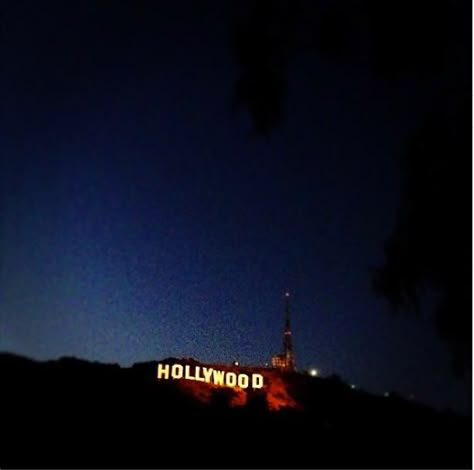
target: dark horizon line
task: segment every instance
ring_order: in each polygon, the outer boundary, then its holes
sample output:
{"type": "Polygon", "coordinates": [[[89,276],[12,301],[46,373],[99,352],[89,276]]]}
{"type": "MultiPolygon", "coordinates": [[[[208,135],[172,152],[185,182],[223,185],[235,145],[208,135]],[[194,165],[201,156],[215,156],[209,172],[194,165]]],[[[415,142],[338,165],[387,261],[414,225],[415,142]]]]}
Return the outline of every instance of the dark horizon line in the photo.
{"type": "MultiPolygon", "coordinates": [[[[229,367],[233,365],[228,363],[217,363],[203,362],[191,357],[180,357],[171,356],[158,360],[153,359],[145,361],[141,361],[135,362],[129,366],[124,366],[119,363],[105,362],[77,357],[64,355],[54,359],[36,359],[25,355],[7,351],[0,351],[0,360],[3,358],[9,358],[41,364],[51,363],[63,361],[75,361],[88,364],[92,364],[110,367],[116,367],[120,369],[131,369],[136,366],[144,365],[172,360],[183,361],[192,361],[200,364],[219,365],[229,367]]],[[[298,374],[306,377],[312,380],[332,380],[337,377],[340,381],[341,385],[348,387],[355,393],[363,393],[374,397],[389,399],[397,399],[430,409],[438,413],[449,413],[459,417],[472,419],[472,412],[469,414],[461,410],[455,410],[448,406],[442,407],[406,397],[400,392],[393,390],[387,396],[378,394],[359,387],[354,388],[341,377],[337,373],[333,373],[327,376],[321,376],[313,377],[306,373],[296,370],[290,374],[298,374]]],[[[261,369],[269,369],[278,372],[282,372],[277,368],[266,366],[247,366],[239,364],[239,367],[246,369],[256,368],[261,369]]]]}

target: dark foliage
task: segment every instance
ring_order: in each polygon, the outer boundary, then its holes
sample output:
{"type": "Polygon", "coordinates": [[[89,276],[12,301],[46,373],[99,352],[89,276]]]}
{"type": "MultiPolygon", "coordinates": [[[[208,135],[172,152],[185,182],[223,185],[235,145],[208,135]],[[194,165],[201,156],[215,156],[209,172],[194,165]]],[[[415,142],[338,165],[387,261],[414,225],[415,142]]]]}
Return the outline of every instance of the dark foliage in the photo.
{"type": "Polygon", "coordinates": [[[366,72],[393,85],[402,87],[407,80],[422,91],[426,87],[438,89],[438,97],[426,111],[425,119],[410,141],[406,142],[401,164],[403,180],[402,199],[396,228],[386,245],[384,265],[374,270],[373,282],[376,292],[387,298],[394,307],[418,306],[423,288],[428,287],[436,291],[438,302],[432,315],[437,334],[449,345],[455,372],[462,373],[471,367],[472,262],[471,249],[472,234],[471,223],[471,102],[471,3],[466,1],[425,2],[368,0],[359,2],[339,1],[251,2],[248,16],[239,22],[235,34],[235,55],[240,66],[240,74],[236,90],[240,101],[246,105],[257,132],[263,136],[275,130],[282,120],[286,93],[280,84],[286,82],[285,68],[266,65],[274,62],[275,56],[287,65],[297,55],[312,61],[328,56],[342,64],[366,68],[366,72]]]}
{"type": "Polygon", "coordinates": [[[424,125],[411,142],[403,164],[406,176],[398,223],[385,248],[385,265],[375,273],[374,283],[377,291],[389,299],[394,308],[409,303],[419,306],[422,287],[434,287],[439,299],[434,310],[434,324],[439,335],[448,342],[452,353],[454,371],[461,373],[471,366],[472,331],[471,306],[472,285],[471,268],[471,213],[470,110],[466,99],[464,106],[454,106],[452,111],[438,108],[428,116],[424,125]]]}

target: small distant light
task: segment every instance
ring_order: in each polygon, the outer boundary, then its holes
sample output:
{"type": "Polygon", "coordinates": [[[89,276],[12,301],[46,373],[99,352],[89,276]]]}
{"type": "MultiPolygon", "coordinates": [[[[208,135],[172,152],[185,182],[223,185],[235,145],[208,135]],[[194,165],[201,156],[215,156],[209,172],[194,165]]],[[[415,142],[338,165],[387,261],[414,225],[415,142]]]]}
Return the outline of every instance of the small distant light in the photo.
{"type": "Polygon", "coordinates": [[[389,392],[384,392],[384,397],[389,397],[390,393],[389,395],[389,392]]]}
{"type": "Polygon", "coordinates": [[[314,377],[318,376],[318,372],[319,373],[317,369],[313,368],[309,370],[309,374],[314,377]]]}
{"type": "Polygon", "coordinates": [[[239,366],[239,361],[234,361],[233,365],[235,366],[239,366]]]}
{"type": "Polygon", "coordinates": [[[350,388],[351,386],[351,389],[356,389],[356,386],[353,384],[351,384],[350,388]]]}
{"type": "Polygon", "coordinates": [[[285,295],[287,297],[291,296],[290,295],[289,292],[286,292],[285,295]]]}

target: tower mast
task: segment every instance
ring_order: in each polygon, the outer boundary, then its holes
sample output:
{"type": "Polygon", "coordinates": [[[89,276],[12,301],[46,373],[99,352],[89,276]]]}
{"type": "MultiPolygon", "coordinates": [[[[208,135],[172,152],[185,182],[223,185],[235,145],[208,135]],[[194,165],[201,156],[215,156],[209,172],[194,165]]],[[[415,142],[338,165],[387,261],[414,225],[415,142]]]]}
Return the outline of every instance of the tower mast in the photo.
{"type": "Polygon", "coordinates": [[[284,354],[286,365],[287,370],[291,371],[295,371],[295,365],[293,349],[292,340],[292,334],[290,324],[290,316],[289,299],[290,295],[289,292],[285,292],[285,314],[284,331],[283,346],[284,354]]]}

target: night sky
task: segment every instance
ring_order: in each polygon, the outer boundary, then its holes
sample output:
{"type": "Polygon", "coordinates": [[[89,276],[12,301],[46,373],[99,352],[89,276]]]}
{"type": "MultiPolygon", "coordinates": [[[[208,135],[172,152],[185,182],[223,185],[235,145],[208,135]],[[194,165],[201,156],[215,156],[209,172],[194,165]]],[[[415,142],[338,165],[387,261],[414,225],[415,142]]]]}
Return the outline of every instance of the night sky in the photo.
{"type": "Polygon", "coordinates": [[[470,378],[455,379],[450,371],[448,350],[435,334],[427,314],[418,318],[390,311],[387,302],[375,296],[371,283],[370,269],[382,263],[383,247],[396,222],[401,180],[398,156],[433,93],[433,86],[423,90],[408,81],[400,88],[369,75],[358,63],[344,64],[322,56],[311,61],[295,56],[290,69],[286,120],[272,133],[261,138],[252,135],[252,123],[245,110],[234,111],[233,90],[238,72],[231,50],[228,15],[235,3],[218,2],[197,8],[185,2],[157,2],[152,14],[120,2],[11,2],[2,2],[0,91],[1,95],[0,350],[42,359],[70,356],[124,365],[173,356],[216,362],[239,360],[245,364],[263,364],[282,348],[283,294],[289,289],[295,354],[298,368],[317,367],[324,376],[336,374],[360,388],[377,393],[394,390],[427,403],[471,412],[470,378]]]}

